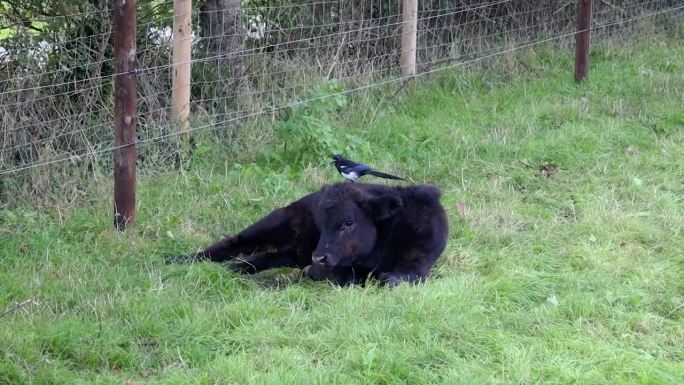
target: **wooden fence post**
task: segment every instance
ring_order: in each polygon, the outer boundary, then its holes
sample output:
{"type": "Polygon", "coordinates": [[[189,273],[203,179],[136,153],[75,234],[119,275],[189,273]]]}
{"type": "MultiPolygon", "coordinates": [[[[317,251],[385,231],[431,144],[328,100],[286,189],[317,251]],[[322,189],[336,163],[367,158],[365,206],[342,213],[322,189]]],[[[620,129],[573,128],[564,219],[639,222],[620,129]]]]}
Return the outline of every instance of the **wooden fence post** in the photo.
{"type": "Polygon", "coordinates": [[[401,77],[409,77],[415,75],[416,71],[416,62],[417,22],[418,4],[416,0],[403,0],[402,25],[402,35],[401,70],[401,77]]]}
{"type": "Polygon", "coordinates": [[[136,102],[136,0],[115,0],[114,37],[115,73],[114,79],[115,101],[115,137],[114,164],[114,225],[119,230],[123,230],[134,224],[136,199],[135,193],[136,175],[136,125],[137,121],[136,102]]]}
{"type": "Polygon", "coordinates": [[[191,47],[192,43],[191,36],[192,29],[191,24],[192,0],[174,0],[173,39],[173,59],[172,82],[172,116],[179,125],[178,132],[183,133],[187,131],[189,127],[190,103],[191,63],[191,47]]]}
{"type": "Polygon", "coordinates": [[[577,9],[576,45],[575,60],[575,81],[579,83],[586,77],[589,69],[589,58],[591,37],[592,11],[592,0],[578,0],[577,9]]]}

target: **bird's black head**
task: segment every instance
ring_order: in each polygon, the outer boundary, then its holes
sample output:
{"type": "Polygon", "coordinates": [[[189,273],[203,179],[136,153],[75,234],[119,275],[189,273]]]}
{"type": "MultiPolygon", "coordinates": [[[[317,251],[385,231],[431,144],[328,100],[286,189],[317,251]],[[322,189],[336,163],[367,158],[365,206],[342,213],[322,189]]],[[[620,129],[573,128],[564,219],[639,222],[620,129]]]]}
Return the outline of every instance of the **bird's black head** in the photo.
{"type": "Polygon", "coordinates": [[[334,154],[332,158],[331,164],[335,164],[343,160],[343,157],[339,154],[334,154]]]}

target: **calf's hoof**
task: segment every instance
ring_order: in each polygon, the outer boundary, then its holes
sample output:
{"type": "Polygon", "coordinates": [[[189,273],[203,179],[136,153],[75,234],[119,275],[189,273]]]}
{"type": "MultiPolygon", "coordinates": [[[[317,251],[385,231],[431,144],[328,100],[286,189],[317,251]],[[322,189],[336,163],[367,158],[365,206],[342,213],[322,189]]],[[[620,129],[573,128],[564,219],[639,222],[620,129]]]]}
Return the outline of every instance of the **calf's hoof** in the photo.
{"type": "Polygon", "coordinates": [[[242,274],[252,274],[256,273],[256,267],[252,264],[246,261],[242,260],[235,260],[227,264],[227,268],[232,271],[242,274]]]}

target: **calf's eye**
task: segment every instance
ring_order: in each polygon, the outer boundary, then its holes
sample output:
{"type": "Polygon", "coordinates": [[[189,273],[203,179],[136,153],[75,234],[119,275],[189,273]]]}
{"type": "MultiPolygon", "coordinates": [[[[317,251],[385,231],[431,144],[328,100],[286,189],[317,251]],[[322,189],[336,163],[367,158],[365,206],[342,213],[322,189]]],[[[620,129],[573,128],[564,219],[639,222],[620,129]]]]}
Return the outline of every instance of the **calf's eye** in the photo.
{"type": "Polygon", "coordinates": [[[346,220],[339,225],[338,231],[343,231],[353,226],[354,222],[351,220],[346,220]]]}

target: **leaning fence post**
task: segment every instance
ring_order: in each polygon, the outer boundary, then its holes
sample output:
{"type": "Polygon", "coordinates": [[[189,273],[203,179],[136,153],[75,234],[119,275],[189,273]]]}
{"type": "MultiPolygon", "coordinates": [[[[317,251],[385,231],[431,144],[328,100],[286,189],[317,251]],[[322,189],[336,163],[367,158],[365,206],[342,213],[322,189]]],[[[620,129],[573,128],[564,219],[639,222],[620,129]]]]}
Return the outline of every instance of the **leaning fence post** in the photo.
{"type": "Polygon", "coordinates": [[[136,0],[115,0],[114,37],[115,73],[114,79],[115,101],[115,118],[114,181],[114,209],[115,213],[114,224],[118,230],[122,230],[134,224],[135,220],[136,144],[136,124],[137,120],[136,103],[136,0]]]}
{"type": "Polygon", "coordinates": [[[409,77],[416,74],[416,53],[417,31],[417,0],[403,0],[402,25],[402,41],[401,64],[401,77],[409,77]]]}
{"type": "Polygon", "coordinates": [[[173,58],[172,81],[172,115],[175,121],[179,124],[178,129],[179,134],[187,131],[189,127],[190,103],[191,61],[191,22],[192,0],[174,0],[173,39],[173,58]]]}
{"type": "Polygon", "coordinates": [[[591,34],[592,4],[592,0],[578,0],[577,11],[576,43],[575,60],[575,82],[581,82],[586,76],[589,69],[589,58],[591,34]]]}

